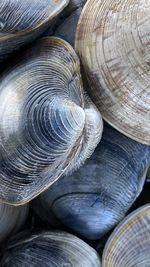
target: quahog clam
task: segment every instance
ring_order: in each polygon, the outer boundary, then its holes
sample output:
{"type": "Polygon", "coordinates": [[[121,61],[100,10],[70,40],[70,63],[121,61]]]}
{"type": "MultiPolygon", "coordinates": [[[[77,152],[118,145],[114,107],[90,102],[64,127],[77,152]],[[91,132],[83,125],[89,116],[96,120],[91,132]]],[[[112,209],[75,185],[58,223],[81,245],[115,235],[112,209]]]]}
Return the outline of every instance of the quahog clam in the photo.
{"type": "Polygon", "coordinates": [[[7,204],[1,203],[0,204],[0,245],[1,245],[3,241],[11,235],[20,230],[24,223],[27,218],[29,207],[28,209],[28,204],[22,206],[16,207],[7,204]]]}
{"type": "Polygon", "coordinates": [[[150,267],[150,204],[143,206],[136,210],[132,213],[127,216],[116,228],[110,237],[106,244],[103,255],[102,264],[103,267],[150,267]]]}
{"type": "Polygon", "coordinates": [[[24,203],[30,200],[47,188],[64,173],[72,169],[80,166],[91,154],[100,140],[103,126],[100,114],[95,106],[83,92],[79,61],[77,56],[73,49],[67,42],[55,37],[48,37],[37,41],[36,45],[27,51],[18,64],[13,67],[1,77],[0,88],[0,188],[0,198],[3,202],[10,203],[15,205],[24,203]]]}
{"type": "Polygon", "coordinates": [[[48,223],[55,226],[60,222],[72,229],[72,230],[88,239],[98,239],[102,236],[118,223],[123,217],[140,193],[143,187],[146,176],[147,169],[150,161],[150,147],[139,143],[123,135],[107,124],[104,124],[104,129],[101,142],[99,144],[90,159],[86,161],[82,167],[71,175],[65,176],[55,183],[46,191],[33,201],[33,207],[39,216],[48,223]]]}
{"type": "Polygon", "coordinates": [[[57,1],[53,0],[27,0],[23,1],[17,0],[1,0],[0,3],[0,62],[12,52],[20,47],[24,44],[30,42],[42,33],[50,24],[52,18],[62,11],[69,2],[69,0],[61,0],[57,1]]]}
{"type": "Polygon", "coordinates": [[[4,252],[4,254],[1,259],[0,266],[3,267],[23,267],[28,266],[32,267],[35,266],[46,267],[44,266],[51,267],[86,267],[100,267],[101,263],[98,255],[94,249],[80,239],[72,235],[65,232],[58,232],[48,232],[30,236],[27,238],[13,242],[9,245],[4,252]]]}
{"type": "Polygon", "coordinates": [[[89,85],[88,91],[90,96],[101,112],[104,119],[115,128],[129,137],[142,143],[150,145],[150,55],[150,29],[149,25],[150,17],[150,0],[139,0],[127,1],[121,0],[117,1],[107,0],[89,0],[85,5],[78,23],[76,38],[76,50],[80,57],[88,79],[89,85]]]}

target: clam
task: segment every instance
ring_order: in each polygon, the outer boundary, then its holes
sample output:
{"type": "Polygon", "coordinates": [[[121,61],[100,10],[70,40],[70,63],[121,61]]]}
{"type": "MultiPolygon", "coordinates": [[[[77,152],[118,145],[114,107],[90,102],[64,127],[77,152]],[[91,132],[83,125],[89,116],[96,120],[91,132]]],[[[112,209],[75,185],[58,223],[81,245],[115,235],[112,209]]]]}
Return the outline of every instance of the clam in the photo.
{"type": "Polygon", "coordinates": [[[141,192],[146,176],[147,169],[150,162],[150,147],[139,143],[123,135],[107,124],[105,124],[102,139],[90,159],[88,159],[82,167],[71,175],[65,176],[52,185],[50,188],[33,201],[32,206],[39,216],[50,225],[59,226],[60,222],[79,234],[88,239],[99,239],[120,221],[141,192]]]}
{"type": "Polygon", "coordinates": [[[28,204],[22,206],[16,207],[2,203],[0,203],[0,245],[5,240],[11,235],[20,230],[24,223],[27,218],[28,212],[28,204]]]}
{"type": "Polygon", "coordinates": [[[48,232],[37,234],[32,235],[23,239],[18,240],[11,242],[6,249],[1,259],[0,266],[3,267],[21,267],[29,266],[31,267],[35,266],[46,267],[44,266],[51,267],[86,267],[100,267],[101,263],[98,255],[94,249],[80,239],[70,234],[64,232],[60,232],[48,232]]]}
{"type": "Polygon", "coordinates": [[[57,1],[53,0],[46,0],[42,1],[38,0],[28,0],[24,1],[16,0],[1,0],[0,3],[0,61],[7,57],[11,53],[16,50],[24,44],[30,42],[37,37],[48,27],[49,27],[52,19],[53,18],[64,9],[67,4],[68,4],[69,0],[61,0],[57,1]]]}
{"type": "Polygon", "coordinates": [[[147,205],[143,206],[136,210],[132,213],[127,216],[116,228],[108,240],[104,250],[102,264],[103,267],[150,267],[150,204],[147,205]]]}
{"type": "Polygon", "coordinates": [[[77,28],[75,48],[80,57],[86,73],[89,86],[88,91],[90,96],[99,109],[104,119],[111,125],[119,131],[131,138],[142,143],[150,145],[150,29],[149,25],[150,17],[150,0],[139,0],[127,1],[121,0],[117,1],[107,0],[89,0],[85,5],[79,20],[77,28]]]}
{"type": "Polygon", "coordinates": [[[0,88],[0,188],[0,200],[13,205],[19,205],[27,202],[39,194],[47,188],[64,173],[72,170],[78,168],[93,151],[100,140],[103,126],[101,117],[99,112],[89,98],[84,94],[81,80],[79,60],[73,49],[67,42],[55,37],[48,37],[37,41],[35,45],[27,51],[20,61],[1,77],[0,88]]]}

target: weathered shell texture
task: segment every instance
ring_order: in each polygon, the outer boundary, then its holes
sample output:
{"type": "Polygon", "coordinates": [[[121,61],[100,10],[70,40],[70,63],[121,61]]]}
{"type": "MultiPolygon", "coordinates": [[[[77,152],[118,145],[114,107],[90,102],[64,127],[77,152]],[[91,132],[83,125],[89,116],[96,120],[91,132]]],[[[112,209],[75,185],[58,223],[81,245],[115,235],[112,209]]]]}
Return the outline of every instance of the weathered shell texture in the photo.
{"type": "Polygon", "coordinates": [[[21,204],[30,200],[48,187],[65,172],[80,166],[91,154],[100,140],[103,126],[101,116],[97,109],[83,92],[80,71],[79,60],[73,49],[67,42],[55,37],[48,37],[37,41],[36,45],[28,50],[20,62],[11,69],[1,78],[0,89],[0,185],[0,199],[7,203],[16,204],[21,204]]]}
{"type": "Polygon", "coordinates": [[[31,266],[50,267],[89,267],[100,267],[101,263],[98,255],[94,249],[78,238],[74,236],[64,232],[48,232],[40,234],[36,235],[33,235],[23,240],[17,241],[16,243],[12,244],[8,247],[4,253],[4,255],[1,260],[0,267],[24,267],[28,266],[33,267],[31,266]]]}
{"type": "Polygon", "coordinates": [[[24,44],[30,42],[42,33],[50,24],[51,19],[56,16],[59,12],[63,10],[66,5],[68,4],[69,0],[57,0],[59,1],[51,0],[28,0],[24,1],[16,0],[1,0],[0,3],[0,61],[2,61],[7,55],[15,50],[24,44]]]}
{"type": "Polygon", "coordinates": [[[107,124],[105,124],[102,139],[91,158],[77,171],[70,175],[64,177],[55,183],[46,191],[33,201],[33,207],[35,210],[47,223],[56,225],[57,221],[58,220],[78,233],[89,239],[97,239],[101,237],[120,221],[138,196],[142,190],[146,175],[147,170],[150,160],[150,147],[139,143],[123,135],[107,124]]]}
{"type": "Polygon", "coordinates": [[[55,22],[54,27],[55,25],[53,32],[54,35],[63,39],[70,43],[74,47],[76,29],[77,27],[78,20],[84,5],[86,2],[86,0],[71,0],[69,3],[69,4],[59,16],[59,19],[55,22]]]}
{"type": "Polygon", "coordinates": [[[24,224],[28,214],[28,204],[22,206],[16,207],[7,204],[1,203],[0,204],[0,244],[8,237],[18,231],[23,225],[24,224]]]}
{"type": "Polygon", "coordinates": [[[150,0],[136,0],[130,1],[118,0],[114,1],[110,0],[89,0],[84,7],[78,23],[75,46],[85,69],[89,84],[89,94],[94,102],[102,113],[102,117],[114,127],[127,136],[142,143],[150,145],[150,29],[149,25],[150,17],[150,0]]]}
{"type": "Polygon", "coordinates": [[[132,213],[125,218],[117,227],[112,234],[107,242],[103,255],[102,266],[105,267],[149,267],[150,265],[150,204],[143,206],[132,213]]]}

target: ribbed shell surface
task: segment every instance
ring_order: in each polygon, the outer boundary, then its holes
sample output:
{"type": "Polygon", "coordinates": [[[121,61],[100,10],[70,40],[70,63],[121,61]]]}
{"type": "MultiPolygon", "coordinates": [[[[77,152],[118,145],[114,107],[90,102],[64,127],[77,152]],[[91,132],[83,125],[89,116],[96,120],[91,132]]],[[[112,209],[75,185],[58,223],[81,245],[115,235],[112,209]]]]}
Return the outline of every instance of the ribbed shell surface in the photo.
{"type": "Polygon", "coordinates": [[[146,176],[147,169],[150,161],[150,147],[139,143],[128,138],[117,131],[107,124],[104,124],[104,129],[101,141],[92,155],[79,170],[70,175],[64,177],[51,186],[50,188],[33,201],[33,207],[40,217],[49,224],[55,226],[60,222],[73,230],[88,239],[98,239],[106,233],[120,221],[141,192],[146,176]]]}
{"type": "Polygon", "coordinates": [[[0,204],[0,245],[1,245],[3,241],[11,235],[18,231],[22,227],[25,222],[26,218],[27,220],[28,211],[29,209],[28,204],[17,207],[12,206],[7,204],[1,203],[0,204]]]}
{"type": "Polygon", "coordinates": [[[67,0],[57,0],[59,1],[51,0],[21,0],[23,1],[17,0],[1,0],[0,3],[0,61],[6,58],[9,54],[13,52],[19,48],[24,44],[30,42],[37,37],[49,26],[50,26],[51,20],[54,17],[63,10],[69,1],[67,0]]]}
{"type": "Polygon", "coordinates": [[[47,188],[65,172],[73,168],[80,166],[91,154],[100,140],[103,126],[101,116],[97,109],[83,92],[80,70],[79,60],[72,47],[66,42],[60,39],[51,37],[47,37],[37,41],[36,45],[29,49],[19,63],[13,67],[1,77],[0,88],[0,187],[0,199],[7,203],[16,204],[21,204],[30,200],[47,188]]]}
{"type": "Polygon", "coordinates": [[[84,7],[78,23],[76,38],[76,50],[80,57],[88,79],[89,85],[88,91],[90,96],[99,109],[104,119],[115,128],[122,133],[139,142],[150,145],[150,29],[149,25],[150,19],[150,0],[114,0],[89,0],[84,7]]]}
{"type": "Polygon", "coordinates": [[[150,204],[143,206],[138,209],[129,215],[119,224],[110,237],[106,244],[105,250],[104,250],[102,266],[105,267],[150,267],[150,204]]]}
{"type": "Polygon", "coordinates": [[[26,267],[28,266],[33,267],[37,266],[44,267],[89,267],[100,267],[101,263],[98,255],[95,250],[80,239],[74,236],[64,232],[48,232],[37,235],[34,235],[30,237],[23,240],[18,241],[7,248],[5,253],[4,251],[4,255],[1,260],[0,265],[2,267],[26,267]]]}

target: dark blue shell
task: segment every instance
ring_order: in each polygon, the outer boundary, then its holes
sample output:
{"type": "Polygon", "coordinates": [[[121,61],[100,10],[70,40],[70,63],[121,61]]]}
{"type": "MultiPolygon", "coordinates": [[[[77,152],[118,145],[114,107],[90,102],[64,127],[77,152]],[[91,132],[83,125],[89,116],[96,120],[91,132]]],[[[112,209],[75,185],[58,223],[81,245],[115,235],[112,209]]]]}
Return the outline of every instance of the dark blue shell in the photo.
{"type": "Polygon", "coordinates": [[[35,210],[49,223],[55,223],[53,215],[61,222],[70,228],[75,232],[89,239],[97,239],[101,237],[119,222],[125,215],[128,210],[142,190],[146,175],[147,170],[150,160],[150,147],[139,143],[128,138],[111,127],[107,124],[105,124],[102,140],[99,144],[91,158],[77,171],[70,175],[64,177],[54,184],[38,198],[34,202],[35,210]]]}

